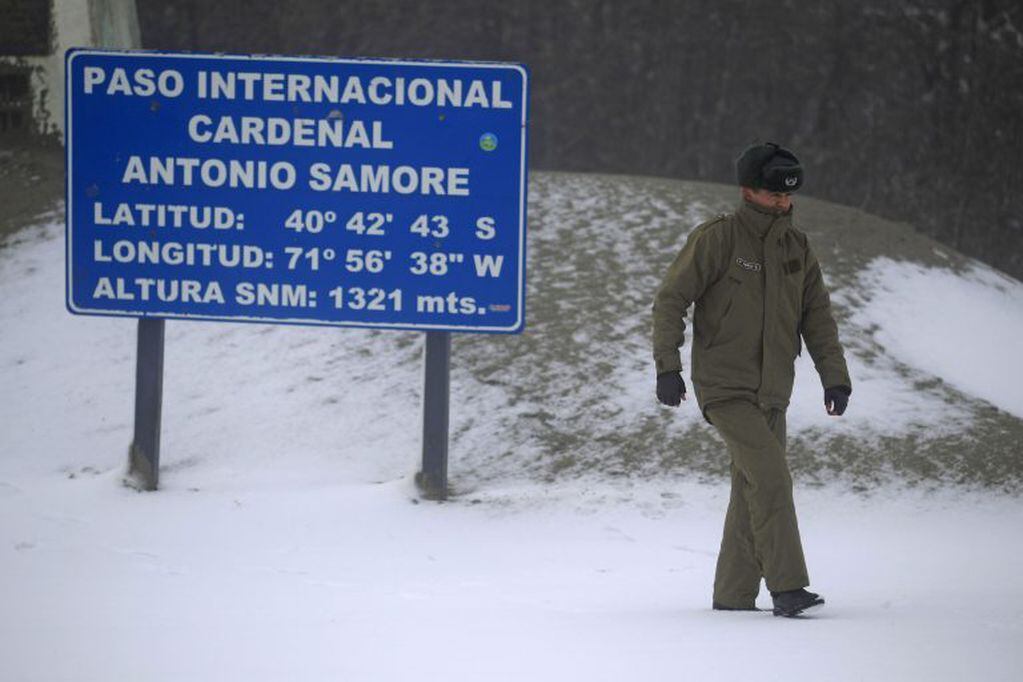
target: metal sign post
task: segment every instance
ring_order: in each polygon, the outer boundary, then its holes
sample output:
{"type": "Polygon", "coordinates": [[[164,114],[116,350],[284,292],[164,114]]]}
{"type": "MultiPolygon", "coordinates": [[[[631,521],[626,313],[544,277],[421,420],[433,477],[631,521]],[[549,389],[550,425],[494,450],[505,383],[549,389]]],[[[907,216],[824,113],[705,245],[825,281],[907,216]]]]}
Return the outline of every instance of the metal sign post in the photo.
{"type": "Polygon", "coordinates": [[[441,500],[447,499],[448,489],[447,485],[450,387],[450,359],[451,335],[447,332],[427,332],[425,346],[423,430],[422,455],[422,468],[415,479],[426,499],[441,500]]]}
{"type": "Polygon", "coordinates": [[[74,314],[140,317],[136,431],[131,450],[131,470],[150,490],[157,486],[163,319],[349,326],[427,332],[423,481],[427,495],[442,498],[446,491],[449,333],[521,333],[525,318],[528,71],[521,65],[504,63],[244,56],[80,49],[66,53],[67,239],[67,307],[74,314]]]}
{"type": "Polygon", "coordinates": [[[140,318],[138,324],[134,430],[134,436],[129,452],[129,480],[140,489],[153,491],[158,488],[164,346],[164,320],[156,318],[140,318]]]}

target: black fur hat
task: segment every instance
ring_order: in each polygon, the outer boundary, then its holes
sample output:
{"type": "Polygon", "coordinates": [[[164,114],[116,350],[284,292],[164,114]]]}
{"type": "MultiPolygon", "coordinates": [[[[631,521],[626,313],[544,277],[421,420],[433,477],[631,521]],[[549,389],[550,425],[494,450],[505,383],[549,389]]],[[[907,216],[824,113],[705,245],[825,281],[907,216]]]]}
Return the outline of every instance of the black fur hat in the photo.
{"type": "Polygon", "coordinates": [[[769,191],[791,193],[796,191],[803,185],[803,170],[796,156],[789,150],[773,142],[755,144],[746,148],[738,158],[736,162],[737,181],[739,185],[756,189],[764,189],[769,191]]]}

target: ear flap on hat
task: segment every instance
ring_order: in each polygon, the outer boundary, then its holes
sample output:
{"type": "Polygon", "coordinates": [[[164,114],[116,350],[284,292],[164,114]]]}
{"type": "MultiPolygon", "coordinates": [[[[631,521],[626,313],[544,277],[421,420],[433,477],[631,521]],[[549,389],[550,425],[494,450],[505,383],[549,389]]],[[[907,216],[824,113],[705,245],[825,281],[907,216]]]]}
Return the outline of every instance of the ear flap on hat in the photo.
{"type": "Polygon", "coordinates": [[[780,147],[774,143],[753,144],[744,150],[736,160],[736,169],[737,183],[741,186],[756,188],[760,187],[760,171],[763,166],[776,152],[780,147]]]}

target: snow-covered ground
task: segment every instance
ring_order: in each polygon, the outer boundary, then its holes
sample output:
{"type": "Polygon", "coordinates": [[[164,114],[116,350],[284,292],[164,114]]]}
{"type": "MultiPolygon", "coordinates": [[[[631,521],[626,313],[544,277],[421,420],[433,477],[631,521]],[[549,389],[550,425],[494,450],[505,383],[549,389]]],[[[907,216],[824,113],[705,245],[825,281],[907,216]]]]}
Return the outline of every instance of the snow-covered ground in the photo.
{"type": "Polygon", "coordinates": [[[663,499],[657,489],[629,490],[611,486],[562,485],[539,496],[535,489],[501,491],[523,503],[509,506],[415,503],[408,480],[378,485],[338,484],[257,490],[134,492],[120,486],[117,472],[76,479],[29,479],[0,487],[0,679],[16,681],[199,680],[552,680],[939,680],[1017,680],[1023,661],[1019,644],[1023,629],[1023,553],[1019,541],[1023,510],[1017,500],[944,495],[859,498],[827,491],[800,492],[797,499],[813,584],[829,602],[816,616],[799,621],[774,618],[770,613],[722,613],[709,610],[710,588],[726,496],[722,488],[674,484],[663,499]]]}
{"type": "MultiPolygon", "coordinates": [[[[845,456],[869,462],[867,445],[830,455],[827,444],[802,466],[824,485],[808,489],[797,470],[797,505],[812,581],[829,603],[817,616],[793,622],[762,614],[711,612],[710,589],[728,490],[720,479],[686,473],[694,460],[663,467],[656,448],[716,447],[692,404],[682,413],[653,406],[644,312],[653,278],[641,226],[688,223],[718,208],[686,197],[670,204],[633,186],[609,197],[617,181],[541,175],[533,191],[530,330],[523,337],[456,338],[451,474],[458,494],[449,504],[418,502],[411,480],[418,454],[421,338],[408,333],[182,322],[168,322],[161,492],[139,493],[121,484],[132,424],[135,322],[127,319],[72,317],[63,306],[63,238],[60,211],[21,231],[0,255],[0,680],[614,680],[745,679],[912,680],[1015,679],[1023,668],[1023,500],[1002,490],[948,486],[940,470],[926,492],[893,478],[856,496],[841,478],[845,456]],[[636,202],[620,226],[606,204],[636,202]],[[579,258],[550,260],[581,235],[579,258]],[[628,286],[595,288],[609,273],[622,277],[628,286]]],[[[992,410],[997,428],[1019,428],[1021,361],[1009,340],[1023,335],[1023,285],[978,266],[962,272],[876,258],[836,287],[856,388],[850,414],[839,421],[822,415],[819,383],[804,356],[790,413],[792,437],[862,438],[892,448],[961,436],[992,410]]],[[[969,471],[1003,455],[960,447],[918,470],[954,461],[969,471]]],[[[680,239],[677,233],[649,249],[664,252],[680,239]]]]}

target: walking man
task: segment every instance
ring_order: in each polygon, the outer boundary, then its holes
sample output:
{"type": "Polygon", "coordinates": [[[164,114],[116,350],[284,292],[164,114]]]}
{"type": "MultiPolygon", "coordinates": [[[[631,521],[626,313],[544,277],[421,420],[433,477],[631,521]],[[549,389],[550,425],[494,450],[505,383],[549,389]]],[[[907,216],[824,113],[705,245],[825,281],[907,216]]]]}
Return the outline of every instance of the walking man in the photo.
{"type": "Polygon", "coordinates": [[[655,297],[653,309],[653,350],[657,375],[656,397],[662,404],[678,407],[687,397],[679,349],[684,341],[686,310],[693,304],[692,382],[700,409],[726,442],[731,458],[731,494],[716,571],[712,607],[719,610],[754,610],[762,578],[771,592],[775,615],[794,616],[825,602],[820,596],[805,589],[809,584],[792,495],[792,482],[785,456],[785,413],[793,388],[795,359],[805,343],[821,378],[827,414],[842,416],[851,394],[851,382],[820,267],[804,233],[794,227],[791,194],[801,187],[804,173],[795,154],[775,143],[750,145],[736,162],[742,201],[735,213],[722,215],[697,227],[671,265],[655,297]]]}

